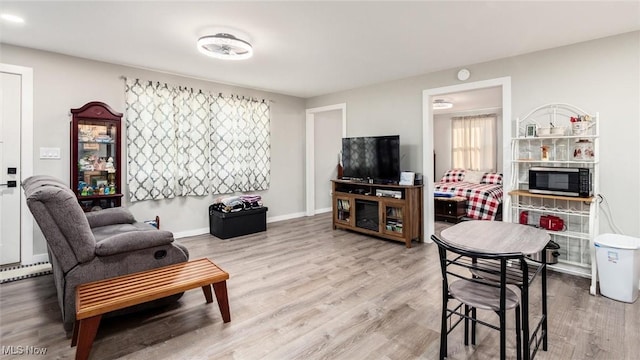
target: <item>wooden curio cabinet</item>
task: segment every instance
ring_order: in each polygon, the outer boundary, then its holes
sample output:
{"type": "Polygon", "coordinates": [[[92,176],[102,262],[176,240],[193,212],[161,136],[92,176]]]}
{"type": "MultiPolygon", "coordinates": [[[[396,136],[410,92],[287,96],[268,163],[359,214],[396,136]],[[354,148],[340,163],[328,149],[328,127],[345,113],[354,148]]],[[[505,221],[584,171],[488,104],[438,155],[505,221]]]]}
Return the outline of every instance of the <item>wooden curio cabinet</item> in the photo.
{"type": "Polygon", "coordinates": [[[121,206],[122,191],[121,180],[122,175],[121,156],[121,125],[122,113],[116,112],[109,106],[101,102],[90,102],[79,108],[71,110],[72,117],[70,130],[71,148],[72,157],[70,166],[71,174],[71,187],[75,192],[79,202],[85,211],[97,210],[101,208],[117,207],[121,206]]]}

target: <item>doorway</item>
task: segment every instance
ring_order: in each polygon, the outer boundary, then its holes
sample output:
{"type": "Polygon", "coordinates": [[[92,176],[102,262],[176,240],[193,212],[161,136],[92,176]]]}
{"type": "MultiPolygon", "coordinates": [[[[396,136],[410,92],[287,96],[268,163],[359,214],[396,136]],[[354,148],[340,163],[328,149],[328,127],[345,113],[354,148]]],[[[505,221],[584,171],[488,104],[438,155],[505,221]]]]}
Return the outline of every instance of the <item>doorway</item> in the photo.
{"type": "MultiPolygon", "coordinates": [[[[501,147],[502,157],[502,167],[496,170],[503,173],[504,195],[509,192],[509,185],[511,181],[510,153],[511,123],[511,77],[506,77],[424,90],[423,95],[423,168],[425,188],[424,197],[425,208],[423,222],[425,226],[426,234],[435,234],[434,209],[434,201],[433,194],[435,178],[434,169],[433,153],[434,149],[434,112],[431,105],[436,97],[454,93],[488,88],[499,87],[502,93],[502,143],[501,147]]],[[[505,220],[508,221],[509,215],[507,211],[505,220]]],[[[425,242],[432,242],[427,236],[425,242]]]]}
{"type": "Polygon", "coordinates": [[[338,175],[338,171],[337,166],[341,152],[342,142],[342,110],[334,110],[315,114],[314,125],[314,165],[315,179],[314,177],[315,197],[315,214],[331,212],[333,208],[332,203],[332,185],[331,180],[336,179],[338,175]]]}
{"type": "MultiPolygon", "coordinates": [[[[340,104],[330,105],[322,107],[307,109],[306,112],[306,149],[305,154],[306,164],[305,168],[306,202],[306,216],[312,216],[316,214],[316,185],[315,162],[316,158],[315,149],[315,138],[316,114],[334,111],[340,111],[341,115],[342,129],[342,138],[346,137],[346,102],[340,104]]],[[[331,154],[332,157],[337,157],[337,152],[335,155],[331,154]]]]}
{"type": "Polygon", "coordinates": [[[26,204],[26,199],[20,185],[23,179],[32,175],[33,167],[33,70],[30,68],[6,64],[0,64],[0,98],[2,110],[0,114],[0,185],[0,249],[0,265],[18,264],[27,265],[47,259],[35,258],[33,252],[33,221],[26,204]],[[15,182],[16,187],[9,187],[14,185],[9,182],[15,182]]]}

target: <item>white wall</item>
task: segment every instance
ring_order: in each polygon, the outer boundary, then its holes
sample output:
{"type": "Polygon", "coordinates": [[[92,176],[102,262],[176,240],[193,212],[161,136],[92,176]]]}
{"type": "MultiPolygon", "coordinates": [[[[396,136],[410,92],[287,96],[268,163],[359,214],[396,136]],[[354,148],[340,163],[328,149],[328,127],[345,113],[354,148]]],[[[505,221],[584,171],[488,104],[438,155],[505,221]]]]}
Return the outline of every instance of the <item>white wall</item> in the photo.
{"type": "MultiPolygon", "coordinates": [[[[640,140],[640,31],[479,64],[470,64],[466,66],[471,72],[470,82],[510,76],[512,89],[512,117],[523,116],[533,108],[547,103],[560,102],[573,104],[591,113],[599,111],[601,122],[601,193],[607,198],[617,225],[628,235],[640,236],[640,140]]],[[[310,108],[329,104],[346,102],[348,106],[348,134],[358,135],[400,133],[403,148],[408,150],[402,168],[422,169],[422,90],[458,84],[456,68],[347,91],[307,99],[306,106],[310,108]]],[[[612,231],[601,215],[600,232],[612,231]]]]}
{"type": "Polygon", "coordinates": [[[451,115],[447,114],[443,114],[439,115],[435,115],[433,129],[434,134],[438,134],[434,138],[434,150],[436,158],[435,163],[435,174],[434,178],[436,181],[441,178],[448,169],[452,168],[451,147],[452,149],[451,122],[451,115]]]}
{"type": "MultiPolygon", "coordinates": [[[[305,115],[304,99],[226,85],[129,67],[110,64],[4,44],[0,44],[0,62],[34,68],[34,174],[49,174],[69,181],[70,140],[69,133],[70,109],[80,107],[90,101],[101,101],[108,104],[117,111],[124,112],[124,82],[121,76],[136,77],[217,92],[230,93],[273,100],[271,107],[271,185],[269,190],[261,192],[264,204],[269,207],[268,217],[273,219],[298,216],[304,212],[304,121],[305,115]],[[61,149],[61,160],[39,160],[39,147],[57,147],[61,149]]],[[[216,196],[188,197],[157,201],[144,201],[131,204],[125,194],[124,203],[138,219],[150,219],[160,215],[162,228],[170,231],[186,233],[208,230],[208,207],[216,196]]],[[[34,253],[46,253],[45,241],[37,229],[34,235],[34,253]]],[[[123,156],[123,183],[126,184],[126,156],[123,156]]],[[[123,134],[123,152],[126,148],[126,134],[123,134]]],[[[238,71],[242,71],[242,65],[238,62],[238,71]]]]}
{"type": "Polygon", "coordinates": [[[319,112],[314,114],[314,144],[315,148],[314,153],[315,157],[314,161],[315,171],[315,210],[325,211],[332,209],[331,186],[330,180],[337,178],[337,171],[338,157],[342,144],[342,110],[333,110],[331,111],[319,112]]]}

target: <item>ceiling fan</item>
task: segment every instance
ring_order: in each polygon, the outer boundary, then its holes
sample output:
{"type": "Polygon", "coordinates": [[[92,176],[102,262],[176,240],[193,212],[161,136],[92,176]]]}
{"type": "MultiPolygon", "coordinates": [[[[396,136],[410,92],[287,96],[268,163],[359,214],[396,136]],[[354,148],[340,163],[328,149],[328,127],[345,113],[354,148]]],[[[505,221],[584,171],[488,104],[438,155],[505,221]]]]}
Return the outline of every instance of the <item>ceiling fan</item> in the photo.
{"type": "Polygon", "coordinates": [[[225,33],[217,33],[219,34],[203,36],[199,38],[197,44],[198,50],[202,53],[208,56],[220,59],[235,60],[249,59],[253,54],[253,50],[250,43],[231,34],[225,33]]]}

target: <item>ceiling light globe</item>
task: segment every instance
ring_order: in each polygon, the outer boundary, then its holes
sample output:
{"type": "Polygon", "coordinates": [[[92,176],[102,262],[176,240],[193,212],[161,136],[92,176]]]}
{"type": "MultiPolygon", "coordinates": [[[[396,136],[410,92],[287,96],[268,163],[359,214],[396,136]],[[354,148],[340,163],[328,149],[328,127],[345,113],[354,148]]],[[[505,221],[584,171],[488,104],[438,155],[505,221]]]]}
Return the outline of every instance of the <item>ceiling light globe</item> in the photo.
{"type": "Polygon", "coordinates": [[[433,101],[433,103],[432,108],[436,110],[449,109],[453,107],[453,104],[450,102],[441,99],[437,99],[433,101]]]}

